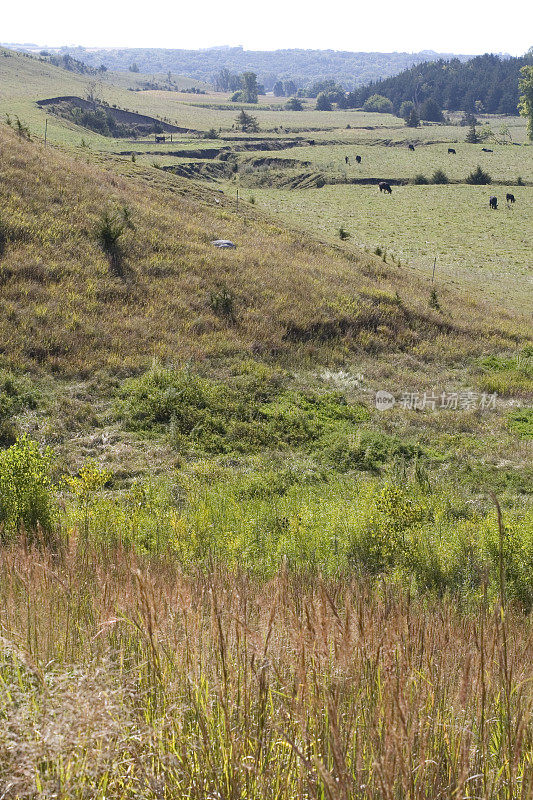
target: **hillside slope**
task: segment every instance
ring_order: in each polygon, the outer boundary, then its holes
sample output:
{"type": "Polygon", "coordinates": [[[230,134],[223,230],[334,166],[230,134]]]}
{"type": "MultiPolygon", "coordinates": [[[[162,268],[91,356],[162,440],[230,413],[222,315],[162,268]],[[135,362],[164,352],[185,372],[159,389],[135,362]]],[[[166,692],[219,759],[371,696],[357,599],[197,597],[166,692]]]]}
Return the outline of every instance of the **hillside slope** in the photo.
{"type": "Polygon", "coordinates": [[[139,367],[154,356],[176,359],[250,351],[268,354],[308,351],[340,342],[362,352],[411,351],[441,359],[448,349],[479,351],[482,331],[486,348],[491,335],[502,343],[515,341],[519,320],[502,316],[495,327],[484,309],[459,296],[445,305],[454,310],[446,316],[428,308],[426,286],[395,265],[386,265],[367,255],[350,255],[308,240],[306,236],[278,228],[248,207],[237,213],[231,200],[153,168],[141,168],[127,160],[103,160],[100,166],[86,158],[68,156],[42,144],[21,139],[6,125],[0,126],[0,216],[2,231],[1,283],[1,348],[3,360],[13,365],[41,364],[59,371],[81,371],[106,366],[124,369],[139,367]],[[104,211],[123,224],[125,208],[127,223],[120,241],[122,256],[119,270],[98,244],[104,211]],[[236,250],[217,250],[210,242],[219,238],[229,238],[239,245],[236,250]]]}

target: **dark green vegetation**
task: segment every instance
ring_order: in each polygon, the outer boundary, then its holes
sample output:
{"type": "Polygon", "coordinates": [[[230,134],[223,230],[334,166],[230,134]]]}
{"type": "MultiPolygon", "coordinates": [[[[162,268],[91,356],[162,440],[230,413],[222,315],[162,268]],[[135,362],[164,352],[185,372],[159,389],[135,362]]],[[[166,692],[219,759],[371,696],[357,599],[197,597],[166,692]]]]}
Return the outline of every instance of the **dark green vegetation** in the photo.
{"type": "Polygon", "coordinates": [[[348,96],[348,107],[359,107],[375,92],[388,98],[398,113],[403,102],[416,100],[423,108],[422,118],[439,121],[440,110],[511,115],[516,114],[519,97],[518,83],[521,68],[533,62],[533,55],[529,54],[519,58],[506,58],[487,54],[462,63],[459,59],[431,61],[411,67],[397,75],[359,89],[348,96]],[[430,112],[429,103],[434,111],[430,112]]]}
{"type": "Polygon", "coordinates": [[[48,113],[62,118],[76,125],[90,130],[101,135],[116,138],[134,138],[167,132],[179,132],[180,128],[160,120],[121,109],[93,99],[88,100],[78,97],[58,97],[39,101],[37,105],[48,113]]]}

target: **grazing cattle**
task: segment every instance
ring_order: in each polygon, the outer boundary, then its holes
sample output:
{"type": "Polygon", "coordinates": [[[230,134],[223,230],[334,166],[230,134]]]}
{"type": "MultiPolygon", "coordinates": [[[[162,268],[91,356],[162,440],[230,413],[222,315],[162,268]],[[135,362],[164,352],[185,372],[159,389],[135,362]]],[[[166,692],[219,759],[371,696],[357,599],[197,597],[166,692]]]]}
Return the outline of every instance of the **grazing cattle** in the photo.
{"type": "Polygon", "coordinates": [[[360,155],[356,155],[356,161],[359,165],[361,163],[361,159],[362,160],[360,155]]]}
{"type": "Polygon", "coordinates": [[[492,209],[496,210],[498,206],[498,201],[496,196],[491,196],[489,200],[489,207],[492,209]]]}
{"type": "Polygon", "coordinates": [[[491,153],[494,151],[492,149],[482,148],[483,153],[484,152],[491,153]]]}
{"type": "Polygon", "coordinates": [[[408,148],[410,151],[414,151],[415,149],[414,145],[410,144],[409,143],[408,148]]]}
{"type": "Polygon", "coordinates": [[[448,148],[448,154],[456,154],[456,150],[453,148],[448,148]]]}
{"type": "Polygon", "coordinates": [[[514,194],[510,193],[507,193],[506,195],[506,199],[507,203],[511,203],[511,204],[515,203],[515,199],[514,194]]]}
{"type": "Polygon", "coordinates": [[[158,143],[164,143],[166,140],[166,136],[162,135],[157,135],[156,133],[155,138],[155,142],[158,143]]]}
{"type": "Polygon", "coordinates": [[[347,156],[345,156],[345,164],[349,164],[349,157],[347,156]]]}
{"type": "Polygon", "coordinates": [[[392,190],[390,184],[386,182],[382,181],[378,183],[378,184],[380,192],[385,192],[391,194],[392,190]]]}

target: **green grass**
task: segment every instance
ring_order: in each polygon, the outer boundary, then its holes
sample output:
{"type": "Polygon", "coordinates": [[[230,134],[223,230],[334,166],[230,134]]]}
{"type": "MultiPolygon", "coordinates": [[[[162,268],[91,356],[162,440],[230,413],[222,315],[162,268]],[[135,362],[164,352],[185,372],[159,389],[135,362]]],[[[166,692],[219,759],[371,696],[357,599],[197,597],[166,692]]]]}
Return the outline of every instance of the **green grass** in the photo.
{"type": "Polygon", "coordinates": [[[343,185],[304,190],[281,190],[253,187],[253,193],[258,207],[291,225],[329,242],[338,241],[337,230],[342,224],[351,235],[350,243],[373,251],[377,246],[387,251],[389,262],[400,261],[404,269],[426,275],[431,275],[435,256],[437,260],[436,275],[437,284],[460,289],[464,287],[479,297],[511,307],[518,302],[531,309],[531,279],[529,265],[530,239],[530,223],[533,213],[533,187],[522,187],[515,191],[521,202],[508,210],[504,201],[505,187],[499,188],[500,206],[498,212],[489,212],[488,195],[498,191],[497,187],[472,187],[464,185],[395,186],[391,196],[381,195],[376,186],[343,185]]]}
{"type": "MultiPolygon", "coordinates": [[[[435,169],[443,169],[450,180],[464,183],[467,176],[479,163],[494,179],[513,186],[520,175],[525,182],[533,183],[533,159],[531,146],[491,145],[494,150],[492,154],[482,152],[482,145],[457,144],[455,156],[447,154],[448,142],[422,144],[416,147],[415,152],[409,151],[405,144],[383,141],[377,132],[375,142],[371,144],[337,144],[300,147],[289,151],[273,151],[270,156],[295,158],[312,163],[316,168],[325,172],[330,177],[340,178],[345,176],[350,179],[398,179],[411,180],[418,172],[430,178],[435,169]],[[355,155],[362,155],[361,165],[355,162],[355,155]],[[349,156],[350,164],[346,165],[344,156],[349,156]]],[[[434,130],[435,138],[440,138],[440,132],[434,130]]]]}

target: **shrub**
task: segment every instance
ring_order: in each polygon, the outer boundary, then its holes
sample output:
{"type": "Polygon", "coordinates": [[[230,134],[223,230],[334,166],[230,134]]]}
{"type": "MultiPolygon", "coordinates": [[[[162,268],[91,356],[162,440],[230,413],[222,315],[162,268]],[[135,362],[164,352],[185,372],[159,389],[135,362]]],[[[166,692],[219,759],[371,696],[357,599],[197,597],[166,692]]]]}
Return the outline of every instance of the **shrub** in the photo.
{"type": "Polygon", "coordinates": [[[440,305],[438,299],[437,293],[435,288],[432,288],[430,293],[429,304],[430,308],[432,308],[436,310],[440,310],[440,305]]]}
{"type": "Polygon", "coordinates": [[[437,169],[433,174],[431,179],[431,183],[436,184],[448,184],[449,180],[445,172],[441,169],[437,169]]]}
{"type": "Polygon", "coordinates": [[[13,444],[17,437],[16,428],[14,417],[26,408],[35,408],[37,403],[37,394],[27,379],[16,375],[8,370],[0,370],[0,446],[5,446],[13,444]]]}
{"type": "Polygon", "coordinates": [[[332,105],[327,94],[323,92],[320,92],[317,97],[315,109],[322,111],[329,111],[332,109],[332,105]]]}
{"type": "Polygon", "coordinates": [[[285,105],[285,110],[299,111],[303,111],[303,105],[299,98],[290,98],[285,105]]]}
{"type": "Polygon", "coordinates": [[[414,106],[411,110],[409,115],[406,120],[406,126],[413,128],[420,127],[420,120],[419,116],[415,107],[414,106]]]}
{"type": "Polygon", "coordinates": [[[346,231],[342,225],[341,225],[339,229],[338,230],[338,234],[341,241],[347,240],[352,235],[347,231],[346,231]]]}
{"type": "Polygon", "coordinates": [[[393,105],[390,99],[384,96],[377,94],[369,96],[363,105],[363,110],[382,113],[393,113],[393,105]]]}
{"type": "Polygon", "coordinates": [[[521,437],[533,439],[533,407],[527,407],[513,412],[509,415],[508,426],[511,432],[521,437]]]}
{"type": "Polygon", "coordinates": [[[10,447],[0,453],[0,522],[2,527],[0,539],[5,541],[23,528],[28,532],[34,534],[39,526],[44,534],[46,543],[52,544],[52,534],[56,511],[51,479],[52,459],[51,451],[47,448],[41,451],[38,444],[24,435],[10,447]]]}
{"type": "Polygon", "coordinates": [[[119,241],[124,233],[127,224],[125,219],[116,215],[112,215],[106,210],[97,225],[96,232],[96,237],[102,249],[108,258],[112,272],[118,275],[123,275],[123,253],[119,241]]]}
{"type": "Polygon", "coordinates": [[[439,106],[436,101],[430,98],[426,100],[421,104],[419,113],[421,119],[429,121],[440,122],[444,122],[444,116],[439,106]]]}
{"type": "Polygon", "coordinates": [[[474,144],[479,142],[479,138],[476,129],[474,120],[469,124],[469,130],[464,140],[468,143],[472,143],[474,144]]]}
{"type": "Polygon", "coordinates": [[[413,177],[412,182],[415,185],[426,185],[430,182],[429,181],[426,176],[420,173],[416,175],[413,177]]]}
{"type": "Polygon", "coordinates": [[[486,172],[478,165],[476,169],[469,174],[466,179],[466,184],[477,185],[486,185],[491,184],[492,180],[491,176],[486,172]]]}
{"type": "Polygon", "coordinates": [[[356,433],[358,423],[368,418],[368,412],[360,406],[349,405],[342,395],[333,393],[317,394],[294,391],[280,391],[280,377],[278,373],[256,367],[249,372],[236,376],[228,383],[209,380],[184,370],[170,370],[156,366],[143,376],[126,381],[121,391],[116,413],[130,429],[148,433],[166,432],[176,447],[214,453],[237,452],[256,452],[265,447],[284,449],[288,447],[321,447],[321,438],[336,430],[348,430],[356,433]]]}
{"type": "Polygon", "coordinates": [[[405,120],[406,120],[410,117],[411,113],[415,108],[415,104],[411,101],[403,101],[399,109],[399,116],[405,120]]]}
{"type": "MultiPolygon", "coordinates": [[[[235,298],[233,293],[226,286],[222,286],[216,290],[211,292],[209,298],[209,306],[217,316],[224,318],[233,323],[235,322],[235,298]]],[[[255,199],[251,197],[250,202],[255,203],[255,199]]]]}
{"type": "Polygon", "coordinates": [[[379,473],[384,465],[397,459],[410,460],[422,454],[420,447],[415,444],[381,432],[365,428],[362,428],[353,433],[335,431],[321,441],[320,459],[324,465],[340,472],[344,472],[352,470],[361,470],[375,473],[379,473]]]}

